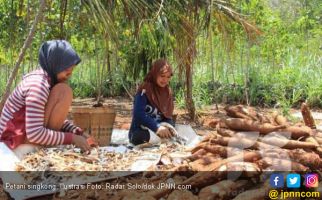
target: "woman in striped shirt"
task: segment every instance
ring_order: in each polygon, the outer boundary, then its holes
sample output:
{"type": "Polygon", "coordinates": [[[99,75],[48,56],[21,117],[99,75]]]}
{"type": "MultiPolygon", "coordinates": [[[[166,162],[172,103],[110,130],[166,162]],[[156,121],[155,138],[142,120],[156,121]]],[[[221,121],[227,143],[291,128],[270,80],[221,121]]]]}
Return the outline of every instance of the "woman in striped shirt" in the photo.
{"type": "Polygon", "coordinates": [[[9,97],[5,104],[0,117],[0,141],[4,142],[11,149],[20,157],[31,149],[34,150],[38,145],[51,146],[65,144],[73,144],[85,151],[89,150],[89,146],[86,141],[86,136],[80,128],[75,126],[66,119],[72,100],[72,91],[66,82],[72,74],[74,68],[81,60],[77,54],[68,42],[63,40],[51,40],[43,43],[39,51],[39,60],[40,68],[25,75],[22,80],[9,97]]]}

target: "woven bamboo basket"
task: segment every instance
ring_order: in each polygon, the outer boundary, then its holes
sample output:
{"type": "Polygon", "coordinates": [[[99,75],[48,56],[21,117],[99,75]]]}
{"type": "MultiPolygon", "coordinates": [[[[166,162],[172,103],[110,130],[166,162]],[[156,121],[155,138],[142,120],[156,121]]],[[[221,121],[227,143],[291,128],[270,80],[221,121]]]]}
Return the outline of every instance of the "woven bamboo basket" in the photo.
{"type": "Polygon", "coordinates": [[[99,145],[100,146],[107,146],[110,144],[112,133],[113,125],[115,120],[116,114],[114,109],[113,108],[103,107],[73,107],[71,112],[73,119],[73,121],[75,125],[80,127],[85,131],[94,137],[99,145]]]}

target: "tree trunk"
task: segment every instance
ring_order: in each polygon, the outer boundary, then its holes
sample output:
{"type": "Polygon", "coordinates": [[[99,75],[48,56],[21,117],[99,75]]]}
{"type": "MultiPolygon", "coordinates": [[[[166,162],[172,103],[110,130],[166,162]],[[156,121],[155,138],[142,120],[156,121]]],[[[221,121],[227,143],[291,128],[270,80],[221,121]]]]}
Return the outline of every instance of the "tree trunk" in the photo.
{"type": "MultiPolygon", "coordinates": [[[[102,76],[100,69],[101,65],[100,61],[101,59],[99,57],[100,55],[98,51],[96,54],[96,83],[96,88],[97,92],[96,96],[97,106],[99,106],[99,102],[101,94],[101,91],[102,87],[100,83],[101,83],[102,76]]],[[[99,49],[97,38],[95,40],[95,49],[99,49]]],[[[104,62],[104,60],[102,63],[103,66],[104,62]]]]}
{"type": "Polygon", "coordinates": [[[106,35],[105,42],[106,40],[106,55],[107,69],[109,76],[111,73],[111,68],[110,53],[110,44],[109,39],[106,35]]]}
{"type": "Polygon", "coordinates": [[[195,107],[193,99],[192,89],[193,85],[193,75],[192,77],[193,69],[193,65],[194,59],[196,55],[196,36],[193,24],[192,22],[188,23],[183,23],[185,32],[183,32],[181,28],[175,32],[179,34],[175,34],[176,38],[177,45],[175,49],[177,56],[177,60],[179,71],[179,78],[180,82],[184,80],[182,74],[185,73],[185,79],[184,83],[185,87],[185,101],[186,109],[188,110],[190,119],[195,120],[196,115],[195,111],[195,107]]]}
{"type": "Polygon", "coordinates": [[[4,94],[2,97],[0,104],[0,113],[1,113],[5,102],[9,96],[10,92],[10,89],[12,85],[13,81],[17,75],[18,70],[21,63],[28,48],[31,44],[35,34],[37,25],[42,19],[44,10],[46,5],[46,0],[40,0],[40,4],[38,12],[33,23],[32,27],[26,40],[25,41],[23,46],[19,54],[18,60],[17,61],[11,74],[7,84],[6,87],[4,94]]]}
{"type": "MultiPolygon", "coordinates": [[[[29,50],[29,61],[28,70],[27,70],[28,72],[31,71],[31,70],[33,66],[33,55],[32,46],[29,50]]],[[[27,28],[29,28],[28,23],[29,25],[30,17],[30,7],[32,7],[30,0],[28,0],[27,3],[27,11],[26,20],[27,28]]]]}
{"type": "Polygon", "coordinates": [[[67,6],[67,0],[61,0],[60,11],[60,39],[65,39],[64,30],[64,23],[66,14],[67,6]]]}
{"type": "Polygon", "coordinates": [[[192,91],[193,83],[193,75],[192,77],[193,71],[193,64],[195,56],[196,50],[196,45],[195,47],[196,41],[196,37],[189,37],[188,42],[189,45],[187,49],[187,58],[185,63],[186,81],[186,106],[188,110],[191,120],[195,120],[196,118],[195,104],[194,104],[192,91]]]}
{"type": "MultiPolygon", "coordinates": [[[[185,71],[186,69],[186,105],[189,112],[189,117],[190,115],[191,120],[195,120],[195,107],[193,99],[192,90],[192,63],[188,62],[190,63],[187,63],[186,67],[185,71]]],[[[189,60],[191,57],[192,56],[189,56],[189,60]]]]}

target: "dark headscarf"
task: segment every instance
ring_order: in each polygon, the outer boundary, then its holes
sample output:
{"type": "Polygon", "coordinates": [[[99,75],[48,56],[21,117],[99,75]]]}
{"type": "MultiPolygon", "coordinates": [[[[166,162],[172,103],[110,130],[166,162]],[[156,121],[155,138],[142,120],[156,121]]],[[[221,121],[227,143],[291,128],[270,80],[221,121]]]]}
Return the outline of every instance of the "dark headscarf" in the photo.
{"type": "Polygon", "coordinates": [[[154,62],[151,69],[147,75],[146,76],[143,83],[139,86],[138,92],[141,93],[143,89],[144,89],[148,99],[151,104],[152,105],[156,107],[166,118],[172,119],[172,118],[174,107],[172,95],[172,92],[168,84],[166,87],[159,87],[156,82],[158,75],[169,72],[172,74],[172,69],[165,59],[159,59],[154,62]]]}
{"type": "Polygon", "coordinates": [[[39,51],[39,63],[42,69],[46,71],[51,79],[51,84],[52,86],[58,83],[57,80],[57,74],[65,70],[74,65],[75,65],[79,64],[81,60],[75,51],[67,41],[63,40],[50,40],[52,41],[47,41],[42,44],[41,47],[39,51]]]}

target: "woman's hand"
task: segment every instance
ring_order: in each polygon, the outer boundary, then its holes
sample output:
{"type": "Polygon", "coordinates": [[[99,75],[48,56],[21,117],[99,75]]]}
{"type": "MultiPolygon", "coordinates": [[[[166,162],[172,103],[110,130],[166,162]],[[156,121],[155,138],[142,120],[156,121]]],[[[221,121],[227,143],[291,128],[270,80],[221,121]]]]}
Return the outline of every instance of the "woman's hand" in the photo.
{"type": "Polygon", "coordinates": [[[162,126],[160,126],[157,131],[156,133],[159,137],[164,138],[171,138],[173,135],[171,131],[166,127],[162,126]]]}
{"type": "Polygon", "coordinates": [[[84,132],[83,129],[82,129],[79,127],[77,127],[77,128],[73,130],[73,133],[77,135],[83,135],[84,132]]]}
{"type": "Polygon", "coordinates": [[[73,135],[72,142],[75,146],[81,148],[81,150],[85,151],[83,152],[88,152],[90,151],[90,147],[85,137],[77,135],[73,135]]]}

